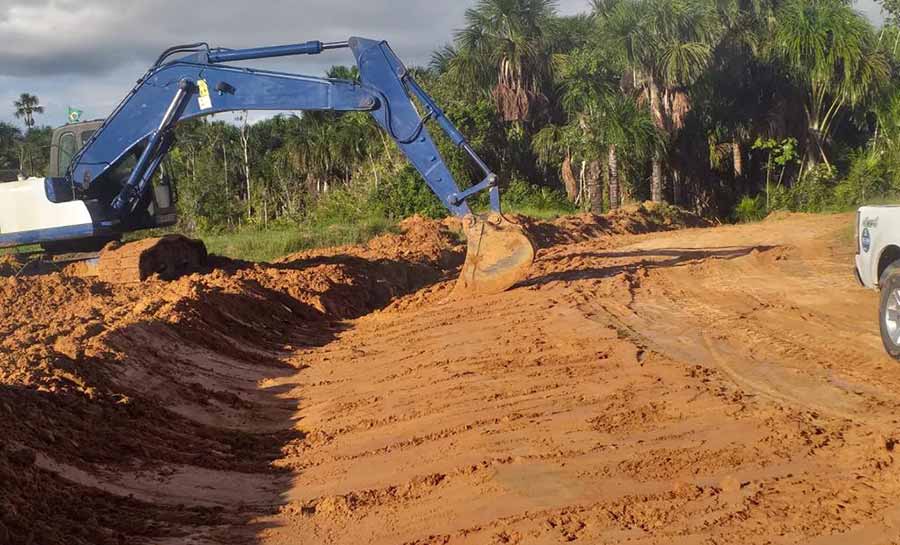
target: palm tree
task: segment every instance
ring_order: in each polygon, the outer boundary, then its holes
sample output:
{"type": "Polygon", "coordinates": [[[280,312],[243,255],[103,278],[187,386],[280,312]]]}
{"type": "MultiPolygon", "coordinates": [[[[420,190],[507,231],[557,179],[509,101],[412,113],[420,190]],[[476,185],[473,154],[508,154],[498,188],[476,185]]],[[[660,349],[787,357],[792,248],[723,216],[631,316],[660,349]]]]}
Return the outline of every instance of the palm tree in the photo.
{"type": "Polygon", "coordinates": [[[458,49],[452,44],[445,44],[432,53],[431,59],[429,67],[437,74],[444,74],[452,70],[455,60],[459,54],[458,49]]]}
{"type": "Polygon", "coordinates": [[[562,175],[571,197],[574,177],[571,171],[572,159],[577,156],[582,162],[582,170],[588,178],[586,182],[590,194],[592,212],[601,213],[603,204],[600,177],[604,168],[609,187],[610,207],[618,207],[621,201],[620,159],[623,154],[630,159],[645,157],[648,151],[654,150],[661,144],[659,134],[646,108],[639,105],[632,96],[623,94],[619,86],[621,78],[615,66],[610,66],[602,52],[595,45],[589,45],[558,57],[557,67],[562,93],[562,105],[570,122],[564,127],[549,126],[535,136],[533,146],[540,162],[546,165],[551,154],[563,155],[562,175]]]}
{"type": "Polygon", "coordinates": [[[489,90],[504,120],[519,122],[529,121],[548,102],[544,91],[552,77],[550,32],[556,13],[557,0],[479,0],[478,4],[465,12],[466,27],[456,34],[456,48],[444,48],[435,60],[434,65],[449,66],[457,80],[489,90]]]}
{"type": "MultiPolygon", "coordinates": [[[[692,105],[688,89],[706,69],[712,58],[714,48],[722,34],[723,26],[717,13],[715,0],[622,0],[618,2],[596,2],[594,6],[602,6],[610,11],[597,18],[601,39],[628,69],[631,83],[649,106],[652,117],[658,128],[670,141],[683,126],[692,105]]],[[[658,151],[652,161],[651,195],[654,202],[664,201],[663,159],[662,152],[658,151]]]]}
{"type": "Polygon", "coordinates": [[[42,114],[45,110],[40,104],[38,97],[27,93],[22,93],[19,99],[14,102],[15,114],[16,119],[23,118],[27,128],[32,128],[35,124],[34,114],[42,114]]]}
{"type": "Polygon", "coordinates": [[[583,142],[581,135],[577,133],[571,125],[562,126],[550,124],[546,126],[536,134],[532,140],[532,149],[536,156],[539,165],[546,167],[559,166],[560,174],[568,199],[572,202],[577,202],[579,195],[579,186],[574,174],[572,166],[575,154],[583,142]],[[562,158],[561,164],[558,158],[562,158]]]}
{"type": "Polygon", "coordinates": [[[875,33],[862,15],[842,0],[789,0],[778,10],[771,52],[788,67],[804,93],[804,110],[808,122],[807,147],[807,164],[814,164],[821,160],[829,165],[826,148],[836,122],[850,107],[858,105],[872,96],[881,83],[889,79],[889,65],[881,51],[877,50],[875,33]]]}
{"type": "Polygon", "coordinates": [[[621,186],[619,174],[619,152],[624,149],[632,157],[641,157],[648,153],[655,153],[663,148],[662,137],[646,109],[639,107],[631,98],[616,94],[609,94],[601,104],[596,117],[590,121],[597,140],[605,144],[607,151],[609,198],[611,208],[618,208],[621,203],[621,186]]]}

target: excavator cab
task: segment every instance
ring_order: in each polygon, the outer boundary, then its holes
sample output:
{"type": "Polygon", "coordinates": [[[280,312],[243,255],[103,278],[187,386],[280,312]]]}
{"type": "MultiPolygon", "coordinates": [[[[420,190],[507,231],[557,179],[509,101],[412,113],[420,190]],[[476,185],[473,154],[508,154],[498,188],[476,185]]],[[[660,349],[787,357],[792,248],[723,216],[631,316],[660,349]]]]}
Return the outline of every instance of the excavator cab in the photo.
{"type": "Polygon", "coordinates": [[[76,153],[83,147],[103,124],[103,120],[97,120],[70,124],[55,129],[52,136],[50,164],[48,177],[64,177],[76,153]]]}
{"type": "MultiPolygon", "coordinates": [[[[104,119],[64,125],[54,130],[51,142],[51,152],[48,179],[61,179],[66,176],[73,159],[77,154],[90,140],[95,133],[103,127],[104,119]]],[[[154,185],[146,215],[139,219],[139,228],[155,228],[175,225],[178,219],[176,207],[177,197],[177,190],[175,181],[171,175],[172,170],[167,161],[163,161],[154,179],[154,185]]],[[[138,158],[139,154],[125,158],[116,169],[121,179],[117,185],[121,186],[128,177],[138,158]]],[[[114,171],[110,176],[116,176],[114,171]]]]}

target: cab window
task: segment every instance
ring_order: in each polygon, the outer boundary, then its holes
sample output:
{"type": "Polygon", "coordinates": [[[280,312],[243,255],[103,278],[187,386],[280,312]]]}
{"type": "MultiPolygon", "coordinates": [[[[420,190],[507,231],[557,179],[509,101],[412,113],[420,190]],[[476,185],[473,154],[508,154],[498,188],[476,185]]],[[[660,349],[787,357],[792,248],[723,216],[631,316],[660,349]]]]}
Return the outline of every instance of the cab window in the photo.
{"type": "Polygon", "coordinates": [[[83,131],[80,135],[80,144],[79,148],[84,146],[96,132],[96,130],[90,130],[86,131],[83,131]]]}
{"type": "Polygon", "coordinates": [[[61,174],[67,171],[73,157],[78,150],[75,134],[71,132],[67,132],[61,136],[59,143],[59,173],[61,174]]]}

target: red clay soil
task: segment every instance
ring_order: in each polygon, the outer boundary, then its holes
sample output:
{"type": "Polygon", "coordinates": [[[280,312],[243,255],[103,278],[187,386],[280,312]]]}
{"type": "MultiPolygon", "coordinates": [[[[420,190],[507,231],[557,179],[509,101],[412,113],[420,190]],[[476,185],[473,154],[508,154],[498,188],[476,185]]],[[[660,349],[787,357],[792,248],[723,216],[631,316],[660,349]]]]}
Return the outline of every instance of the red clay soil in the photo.
{"type": "Polygon", "coordinates": [[[379,238],[367,245],[301,253],[270,265],[216,259],[214,270],[179,280],[123,287],[61,273],[19,278],[0,268],[0,544],[192,543],[313,544],[773,543],[869,544],[900,543],[900,473],[893,459],[900,434],[900,368],[881,353],[874,314],[876,296],[853,285],[850,216],[789,216],[749,226],[684,229],[704,222],[646,206],[605,217],[585,216],[552,222],[526,222],[540,249],[531,278],[505,294],[467,299],[452,297],[452,279],[464,256],[453,225],[414,218],[403,225],[403,233],[379,238]]]}

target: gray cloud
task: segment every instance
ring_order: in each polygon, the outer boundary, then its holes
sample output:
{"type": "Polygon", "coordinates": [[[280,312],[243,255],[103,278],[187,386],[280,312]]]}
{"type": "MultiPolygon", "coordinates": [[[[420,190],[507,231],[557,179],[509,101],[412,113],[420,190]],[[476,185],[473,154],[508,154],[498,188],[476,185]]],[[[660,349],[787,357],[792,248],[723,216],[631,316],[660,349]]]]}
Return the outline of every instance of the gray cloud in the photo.
{"type": "Polygon", "coordinates": [[[856,0],[856,4],[857,8],[876,24],[881,24],[884,18],[881,7],[876,0],[856,0]]]}
{"type": "MultiPolygon", "coordinates": [[[[207,41],[213,46],[250,47],[319,39],[324,41],[341,40],[353,35],[387,39],[409,65],[428,63],[432,50],[452,40],[454,30],[462,26],[465,9],[474,4],[472,0],[61,0],[0,0],[0,120],[12,121],[11,102],[21,92],[37,93],[48,111],[40,121],[55,125],[63,122],[66,105],[82,107],[90,117],[103,117],[113,108],[162,50],[174,44],[207,41]]],[[[337,52],[332,55],[259,63],[253,65],[319,75],[330,65],[351,63],[350,53],[337,52]]],[[[588,0],[559,0],[560,11],[566,15],[587,10],[588,0]]],[[[877,8],[873,0],[863,0],[863,8],[873,14],[877,8]]]]}
{"type": "Polygon", "coordinates": [[[422,56],[436,36],[447,38],[448,32],[459,20],[464,7],[457,3],[362,1],[307,0],[302,2],[281,0],[227,0],[186,2],[181,0],[128,1],[92,0],[73,2],[62,0],[8,0],[0,10],[0,39],[4,45],[0,53],[0,75],[15,77],[41,77],[64,74],[103,75],[131,62],[149,62],[163,49],[173,44],[205,40],[214,45],[241,47],[315,39],[336,40],[356,34],[390,37],[397,48],[416,56],[422,56]]]}
{"type": "MultiPolygon", "coordinates": [[[[12,121],[11,102],[21,91],[39,95],[47,111],[40,121],[55,125],[63,122],[67,105],[83,108],[90,117],[102,117],[111,110],[163,49],[175,44],[207,40],[212,46],[251,47],[319,39],[325,41],[342,40],[352,35],[387,39],[402,58],[410,64],[427,64],[432,50],[453,39],[453,31],[463,25],[463,13],[474,1],[384,0],[89,0],[0,0],[0,120],[12,121]]],[[[352,57],[345,51],[327,55],[283,61],[255,62],[254,66],[320,75],[330,65],[352,63],[352,57]]],[[[587,0],[562,0],[559,8],[566,14],[586,9],[587,0]]]]}

